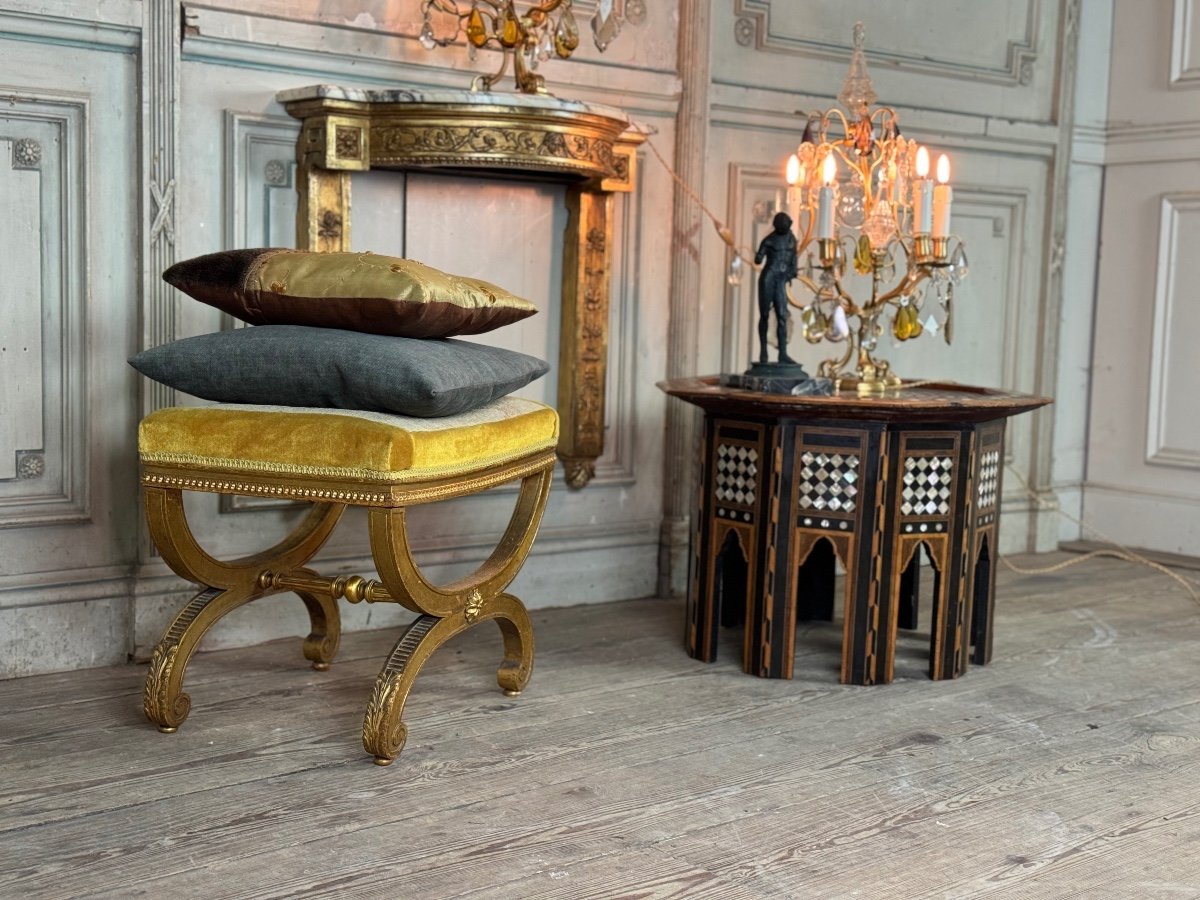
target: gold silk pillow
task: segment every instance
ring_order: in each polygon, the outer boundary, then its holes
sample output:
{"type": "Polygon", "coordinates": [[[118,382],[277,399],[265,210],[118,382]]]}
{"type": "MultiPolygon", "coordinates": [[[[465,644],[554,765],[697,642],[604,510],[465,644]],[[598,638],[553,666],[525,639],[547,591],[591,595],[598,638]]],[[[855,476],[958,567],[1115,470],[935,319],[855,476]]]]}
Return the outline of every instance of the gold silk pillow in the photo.
{"type": "Polygon", "coordinates": [[[368,253],[325,253],[280,249],[246,249],[209,254],[175,264],[163,273],[164,280],[188,295],[253,325],[274,324],[304,325],[414,338],[437,338],[486,332],[527,317],[538,311],[535,306],[486,281],[449,274],[412,260],[368,253]]]}

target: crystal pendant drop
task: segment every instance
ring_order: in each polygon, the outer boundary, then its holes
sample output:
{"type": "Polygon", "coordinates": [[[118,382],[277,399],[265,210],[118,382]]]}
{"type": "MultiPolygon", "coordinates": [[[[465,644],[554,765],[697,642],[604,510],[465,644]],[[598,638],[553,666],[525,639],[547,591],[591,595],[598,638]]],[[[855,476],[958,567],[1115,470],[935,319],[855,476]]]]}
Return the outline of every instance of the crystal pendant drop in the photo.
{"type": "Polygon", "coordinates": [[[846,315],[842,306],[839,304],[834,307],[828,336],[831,341],[841,341],[849,336],[850,331],[846,315]]]}
{"type": "Polygon", "coordinates": [[[949,272],[951,280],[955,284],[960,284],[967,276],[969,271],[968,260],[963,245],[959,243],[953,253],[949,263],[949,272]]]}
{"type": "Polygon", "coordinates": [[[559,18],[554,34],[555,53],[562,59],[567,59],[577,47],[579,42],[579,36],[578,25],[571,11],[568,7],[559,18]]]}
{"type": "Polygon", "coordinates": [[[420,32],[419,37],[419,41],[423,48],[427,50],[434,50],[438,44],[432,28],[430,20],[426,19],[420,32]]]}
{"type": "Polygon", "coordinates": [[[924,331],[928,332],[931,336],[935,336],[941,328],[935,317],[931,312],[924,321],[924,331]]]}
{"type": "Polygon", "coordinates": [[[594,42],[599,50],[603,52],[620,31],[620,21],[614,10],[613,0],[601,0],[597,5],[597,10],[591,21],[594,42]]]}
{"type": "Polygon", "coordinates": [[[488,37],[487,30],[481,13],[477,7],[472,7],[466,26],[466,35],[470,45],[477,48],[481,48],[486,44],[488,37]]]}
{"type": "Polygon", "coordinates": [[[553,30],[548,26],[543,30],[541,39],[538,48],[538,56],[543,61],[547,61],[554,52],[554,47],[553,30]]]}
{"type": "Polygon", "coordinates": [[[731,286],[738,286],[741,284],[743,267],[741,257],[735,255],[731,260],[727,277],[727,283],[731,286]]]}
{"type": "Polygon", "coordinates": [[[521,26],[511,0],[506,5],[502,17],[498,38],[501,45],[506,48],[516,47],[521,37],[521,26]]]}
{"type": "Polygon", "coordinates": [[[468,43],[468,57],[469,61],[474,62],[477,60],[478,55],[478,51],[474,44],[468,43]]]}
{"type": "Polygon", "coordinates": [[[857,229],[862,226],[864,217],[864,195],[861,183],[856,180],[842,186],[838,193],[837,206],[836,210],[838,220],[844,227],[857,229]]]}

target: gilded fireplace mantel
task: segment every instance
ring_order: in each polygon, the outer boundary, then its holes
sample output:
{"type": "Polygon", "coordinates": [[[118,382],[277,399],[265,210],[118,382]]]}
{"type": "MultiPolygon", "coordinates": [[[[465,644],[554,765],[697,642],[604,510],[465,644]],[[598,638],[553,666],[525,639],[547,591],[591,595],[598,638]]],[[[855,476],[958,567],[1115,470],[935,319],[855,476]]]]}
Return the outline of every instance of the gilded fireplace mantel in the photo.
{"type": "Polygon", "coordinates": [[[297,247],[325,251],[350,250],[351,173],[377,169],[434,169],[521,176],[567,183],[568,224],[564,236],[558,403],[562,426],[559,450],[570,486],[583,487],[594,475],[595,461],[603,452],[605,394],[612,243],[612,193],[632,191],[636,181],[636,148],[645,138],[620,110],[546,96],[458,91],[358,90],[326,85],[282,91],[276,96],[290,114],[303,122],[297,145],[298,164],[297,247]]]}

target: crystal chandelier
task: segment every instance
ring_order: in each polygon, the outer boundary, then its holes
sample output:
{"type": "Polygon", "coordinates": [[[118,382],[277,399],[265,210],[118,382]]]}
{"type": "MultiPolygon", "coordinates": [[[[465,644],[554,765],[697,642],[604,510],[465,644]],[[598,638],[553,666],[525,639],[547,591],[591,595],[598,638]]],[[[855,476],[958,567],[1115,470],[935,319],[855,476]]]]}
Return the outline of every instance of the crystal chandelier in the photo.
{"type": "Polygon", "coordinates": [[[800,145],[786,165],[787,211],[798,231],[799,282],[813,295],[807,304],[791,303],[800,308],[803,333],[808,342],[846,342],[842,355],[821,362],[818,375],[832,379],[838,389],[855,387],[861,393],[879,392],[901,383],[887,362],[873,355],[886,326],[898,342],[940,332],[948,344],[952,337],[953,288],[968,274],[964,244],[950,232],[952,193],[948,158],[941,154],[931,180],[928,150],[901,136],[896,112],[888,107],[870,108],[876,97],[865,63],[863,25],[856,23],[850,70],[837,97],[846,111],[836,108],[809,116],[800,145]],[[860,275],[871,277],[870,298],[858,301],[848,292],[844,278],[848,266],[860,275]]]}
{"type": "MultiPolygon", "coordinates": [[[[545,93],[544,78],[536,72],[540,64],[553,56],[568,59],[580,43],[580,30],[572,9],[572,0],[540,0],[529,2],[523,13],[518,11],[515,0],[473,0],[466,10],[455,0],[422,0],[423,25],[419,37],[420,44],[428,50],[454,43],[464,31],[472,60],[478,50],[493,45],[504,53],[500,68],[494,75],[478,76],[472,81],[472,90],[489,91],[505,76],[511,57],[517,89],[525,93],[545,93]],[[451,34],[439,38],[434,28],[432,14],[436,11],[452,18],[455,27],[451,34]]],[[[646,18],[645,0],[599,0],[590,24],[595,44],[602,53],[617,36],[624,22],[640,25],[646,18]]]]}

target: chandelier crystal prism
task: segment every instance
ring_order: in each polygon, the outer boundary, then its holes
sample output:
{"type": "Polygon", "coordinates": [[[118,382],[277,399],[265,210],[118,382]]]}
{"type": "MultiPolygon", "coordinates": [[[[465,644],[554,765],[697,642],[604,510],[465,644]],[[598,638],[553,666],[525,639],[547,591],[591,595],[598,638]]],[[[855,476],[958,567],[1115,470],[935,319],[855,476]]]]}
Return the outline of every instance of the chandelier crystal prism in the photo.
{"type": "Polygon", "coordinates": [[[799,281],[812,297],[806,304],[789,298],[800,311],[804,337],[810,342],[846,342],[843,353],[820,363],[818,375],[832,379],[838,389],[856,388],[860,394],[879,392],[902,384],[887,362],[874,356],[879,338],[887,327],[898,342],[940,332],[947,344],[952,338],[953,290],[968,273],[964,244],[950,231],[952,195],[949,158],[941,154],[931,179],[928,150],[901,135],[896,111],[888,107],[871,108],[876,98],[865,58],[863,25],[856,23],[850,68],[838,97],[843,107],[809,115],[798,151],[786,162],[787,211],[798,230],[799,281]],[[848,291],[849,270],[871,278],[869,298],[858,300],[848,291]]]}

